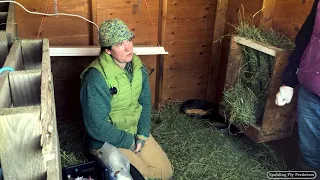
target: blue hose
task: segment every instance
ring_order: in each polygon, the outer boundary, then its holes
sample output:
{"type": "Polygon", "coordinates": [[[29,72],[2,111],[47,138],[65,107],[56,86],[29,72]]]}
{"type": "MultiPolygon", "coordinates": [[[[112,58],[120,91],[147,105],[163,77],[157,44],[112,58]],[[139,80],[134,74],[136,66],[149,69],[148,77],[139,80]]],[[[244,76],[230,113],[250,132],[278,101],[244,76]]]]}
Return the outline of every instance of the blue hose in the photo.
{"type": "Polygon", "coordinates": [[[0,68],[0,74],[4,72],[5,71],[14,71],[14,69],[10,67],[4,67],[0,68]]]}

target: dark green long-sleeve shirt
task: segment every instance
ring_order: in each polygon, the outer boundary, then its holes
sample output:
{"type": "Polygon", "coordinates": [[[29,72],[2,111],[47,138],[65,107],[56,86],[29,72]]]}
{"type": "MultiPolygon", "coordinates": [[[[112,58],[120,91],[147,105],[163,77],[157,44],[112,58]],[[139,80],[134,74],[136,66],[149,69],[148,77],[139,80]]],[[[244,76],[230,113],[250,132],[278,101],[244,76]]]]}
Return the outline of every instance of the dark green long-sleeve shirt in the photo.
{"type": "MultiPolygon", "coordinates": [[[[109,87],[106,82],[102,74],[97,70],[97,69],[91,68],[85,74],[82,82],[82,86],[80,92],[80,99],[82,107],[84,124],[87,132],[88,133],[89,147],[93,149],[100,149],[105,141],[119,148],[125,148],[129,149],[135,141],[135,137],[131,134],[122,130],[118,129],[113,125],[107,121],[111,108],[110,101],[111,95],[109,91],[109,87]]],[[[151,94],[149,82],[148,75],[144,69],[143,74],[142,90],[139,98],[139,102],[142,106],[142,110],[140,118],[138,125],[138,130],[137,135],[148,137],[150,133],[151,107],[151,94]]],[[[128,68],[129,64],[126,67],[128,74],[132,73],[128,68]]],[[[133,77],[128,77],[130,81],[133,77]]]]}

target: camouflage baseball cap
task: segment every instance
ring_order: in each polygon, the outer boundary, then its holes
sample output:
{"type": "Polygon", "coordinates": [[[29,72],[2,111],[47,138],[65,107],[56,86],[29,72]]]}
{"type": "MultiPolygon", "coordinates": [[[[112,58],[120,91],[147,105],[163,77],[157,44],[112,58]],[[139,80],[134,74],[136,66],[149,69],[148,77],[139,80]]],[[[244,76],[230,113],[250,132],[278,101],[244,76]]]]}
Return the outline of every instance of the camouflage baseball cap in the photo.
{"type": "Polygon", "coordinates": [[[99,43],[101,47],[108,47],[121,42],[128,39],[132,38],[134,36],[133,32],[131,32],[125,23],[121,20],[117,18],[116,18],[109,20],[105,21],[100,25],[99,34],[99,43]]]}

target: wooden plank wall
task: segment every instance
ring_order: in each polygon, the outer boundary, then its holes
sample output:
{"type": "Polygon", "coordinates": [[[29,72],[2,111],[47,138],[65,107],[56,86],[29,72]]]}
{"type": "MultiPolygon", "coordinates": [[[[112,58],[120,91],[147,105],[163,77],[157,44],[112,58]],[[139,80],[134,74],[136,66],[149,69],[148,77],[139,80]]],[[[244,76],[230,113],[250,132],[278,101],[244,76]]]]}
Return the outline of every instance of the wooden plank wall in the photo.
{"type": "Polygon", "coordinates": [[[216,5],[216,0],[200,0],[196,1],[190,0],[168,0],[165,48],[170,54],[164,58],[164,73],[163,98],[169,100],[184,100],[194,98],[204,98],[206,95],[208,73],[211,51],[215,9],[216,5]]]}
{"type": "Polygon", "coordinates": [[[291,38],[292,39],[294,39],[299,30],[310,12],[313,4],[314,0],[277,0],[276,2],[273,19],[273,27],[278,31],[291,38]]]}
{"type": "MultiPolygon", "coordinates": [[[[180,0],[167,0],[167,10],[164,48],[171,54],[165,55],[164,66],[163,98],[170,100],[183,100],[193,98],[204,98],[206,93],[208,73],[211,51],[215,8],[217,0],[202,0],[196,1],[188,0],[184,1],[180,0]]],[[[138,1],[131,1],[113,0],[107,1],[103,0],[85,1],[68,0],[70,1],[58,1],[58,11],[62,13],[73,13],[81,15],[87,18],[91,18],[99,25],[105,20],[117,17],[125,21],[129,27],[135,34],[134,40],[135,45],[158,45],[158,38],[159,10],[160,4],[159,0],[140,1],[140,12],[138,1]],[[135,12],[133,12],[133,7],[137,7],[135,12]],[[92,5],[96,1],[96,6],[92,5]]],[[[79,118],[79,93],[80,80],[79,76],[82,71],[95,57],[54,57],[52,60],[52,69],[54,77],[55,94],[58,117],[66,116],[66,114],[73,114],[72,119],[79,118]]],[[[82,20],[71,17],[47,17],[41,34],[38,38],[48,38],[50,41],[50,45],[85,45],[96,44],[95,39],[89,36],[97,36],[96,31],[92,27],[82,20]]],[[[29,15],[20,8],[16,6],[19,38],[37,38],[38,31],[41,23],[41,16],[29,15]]],[[[45,1],[35,0],[30,1],[24,0],[17,0],[29,10],[41,12],[45,10],[45,1]]],[[[157,56],[140,56],[144,63],[151,68],[156,68],[156,64],[157,56]]],[[[151,102],[155,102],[155,84],[156,70],[150,77],[151,90],[153,94],[151,102]]],[[[51,1],[49,13],[53,13],[53,1],[51,1]]]]}
{"type": "MultiPolygon", "coordinates": [[[[18,37],[21,38],[33,39],[40,38],[48,38],[51,45],[88,45],[90,40],[90,32],[91,24],[79,18],[75,17],[68,17],[64,16],[54,17],[46,17],[45,19],[43,28],[38,37],[38,34],[43,16],[30,14],[26,12],[19,6],[15,4],[16,16],[16,20],[18,28],[18,37]]],[[[68,13],[77,14],[90,19],[90,15],[89,6],[88,0],[58,0],[57,3],[58,8],[58,12],[63,13],[68,13]]],[[[15,0],[21,4],[27,9],[31,11],[54,13],[54,5],[53,0],[15,0]],[[48,1],[47,10],[45,8],[48,1]]]]}
{"type": "MultiPolygon", "coordinates": [[[[167,100],[184,100],[194,98],[205,98],[206,94],[208,78],[208,71],[211,57],[214,22],[217,0],[200,0],[196,1],[188,0],[167,0],[167,10],[165,30],[165,48],[170,54],[164,57],[164,76],[162,96],[167,100]]],[[[58,5],[58,12],[78,14],[95,21],[98,25],[106,19],[118,17],[124,20],[135,34],[134,44],[157,45],[158,41],[159,7],[160,0],[140,1],[140,12],[138,1],[105,0],[59,0],[58,5]],[[135,13],[132,8],[136,7],[135,13]]],[[[80,81],[79,76],[81,72],[94,58],[90,57],[53,57],[52,62],[52,68],[54,77],[57,113],[61,114],[70,113],[70,106],[76,118],[79,113],[79,91],[80,81]]],[[[91,24],[74,17],[47,17],[39,38],[49,38],[51,45],[85,45],[96,44],[97,33],[91,24]]],[[[262,22],[267,20],[273,27],[291,38],[295,36],[311,8],[313,0],[272,0],[273,7],[268,8],[264,13],[269,14],[274,10],[274,15],[262,20],[260,12],[253,20],[254,24],[258,26],[262,22]]],[[[226,16],[225,35],[235,31],[233,26],[238,24],[238,13],[243,4],[245,16],[250,17],[271,1],[265,0],[229,0],[226,16]]],[[[37,38],[38,32],[41,22],[42,16],[28,14],[16,5],[16,10],[19,38],[37,38]]],[[[218,91],[214,98],[221,99],[230,40],[227,36],[222,42],[221,57],[219,67],[218,82],[214,87],[218,91]]],[[[17,0],[30,10],[43,12],[47,1],[33,0],[17,0]]],[[[156,68],[156,56],[141,56],[144,63],[151,68],[156,68]]],[[[154,100],[156,71],[149,77],[154,100]]],[[[53,1],[49,1],[50,7],[48,12],[53,13],[53,1]]]]}

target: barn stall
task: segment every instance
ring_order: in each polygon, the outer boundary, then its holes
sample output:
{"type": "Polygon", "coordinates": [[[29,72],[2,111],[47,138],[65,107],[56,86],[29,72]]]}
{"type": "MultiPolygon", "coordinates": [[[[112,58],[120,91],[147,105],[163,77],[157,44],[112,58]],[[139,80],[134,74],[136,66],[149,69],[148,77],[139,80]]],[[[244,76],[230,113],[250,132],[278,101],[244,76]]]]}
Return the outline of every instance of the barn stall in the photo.
{"type": "Polygon", "coordinates": [[[2,71],[0,84],[1,102],[1,152],[1,168],[4,179],[62,179],[63,169],[91,162],[85,140],[86,133],[83,123],[79,97],[81,72],[99,54],[97,26],[79,17],[59,15],[58,13],[76,14],[98,25],[107,19],[118,18],[123,19],[135,34],[133,41],[136,48],[159,47],[161,51],[139,55],[143,62],[150,70],[149,80],[152,93],[152,134],[168,155],[174,168],[174,179],[264,179],[268,171],[293,169],[299,157],[298,141],[295,118],[295,100],[289,106],[277,107],[273,104],[275,95],[281,84],[281,74],[294,45],[292,41],[310,11],[313,1],[277,0],[230,0],[170,1],[166,0],[124,1],[81,0],[59,1],[19,0],[20,5],[7,2],[1,4],[1,67],[10,69],[2,71]],[[243,53],[249,49],[253,51],[252,57],[260,60],[269,59],[266,85],[266,93],[262,100],[262,116],[251,118],[260,122],[247,123],[237,119],[241,115],[232,116],[231,107],[227,108],[225,95],[228,89],[237,85],[243,53]],[[210,104],[210,118],[203,118],[181,111],[184,102],[194,99],[210,104]],[[259,36],[279,38],[279,42],[275,43],[257,38],[257,31],[259,36]],[[54,15],[48,16],[32,14],[19,5],[33,12],[41,12],[54,15]],[[34,164],[16,162],[20,160],[34,164]],[[228,126],[220,127],[226,121],[228,126]]]}

